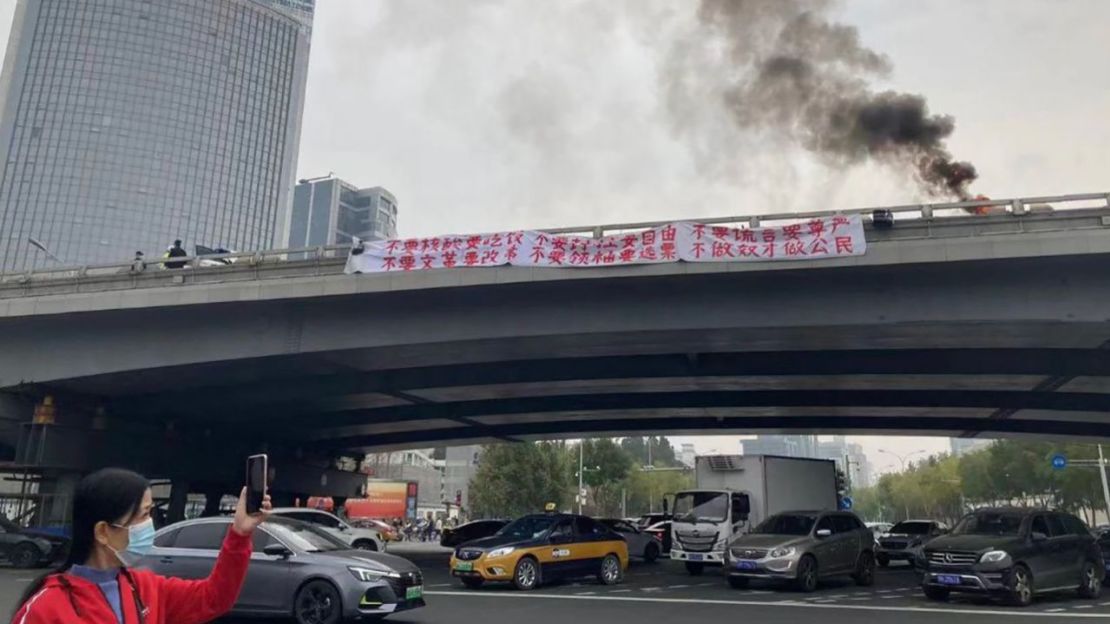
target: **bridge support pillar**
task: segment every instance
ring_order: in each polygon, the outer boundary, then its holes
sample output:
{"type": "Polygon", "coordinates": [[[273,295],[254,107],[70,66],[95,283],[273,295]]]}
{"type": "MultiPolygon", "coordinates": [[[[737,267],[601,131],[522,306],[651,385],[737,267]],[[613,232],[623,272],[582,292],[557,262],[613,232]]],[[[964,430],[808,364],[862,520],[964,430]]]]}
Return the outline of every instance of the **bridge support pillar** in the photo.
{"type": "Polygon", "coordinates": [[[204,491],[205,499],[205,506],[201,516],[206,517],[213,517],[219,515],[220,507],[220,501],[224,494],[223,490],[218,488],[211,488],[204,491]]]}
{"type": "Polygon", "coordinates": [[[169,502],[167,512],[167,523],[174,523],[185,519],[185,509],[188,497],[189,490],[189,486],[187,482],[181,479],[173,479],[171,483],[169,502]]]}

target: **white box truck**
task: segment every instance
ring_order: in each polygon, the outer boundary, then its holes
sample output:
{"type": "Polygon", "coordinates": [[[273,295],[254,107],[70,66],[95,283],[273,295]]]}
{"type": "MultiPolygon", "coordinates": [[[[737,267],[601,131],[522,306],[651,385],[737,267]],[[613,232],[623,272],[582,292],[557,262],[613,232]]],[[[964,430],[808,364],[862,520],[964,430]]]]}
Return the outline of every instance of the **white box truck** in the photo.
{"type": "Polygon", "coordinates": [[[706,565],[719,566],[724,563],[726,549],[734,538],[751,530],[771,515],[787,511],[835,510],[838,506],[836,462],[829,460],[785,457],[765,455],[710,455],[695,457],[696,489],[675,493],[673,507],[671,559],[684,561],[688,572],[693,575],[700,574],[706,565]]]}

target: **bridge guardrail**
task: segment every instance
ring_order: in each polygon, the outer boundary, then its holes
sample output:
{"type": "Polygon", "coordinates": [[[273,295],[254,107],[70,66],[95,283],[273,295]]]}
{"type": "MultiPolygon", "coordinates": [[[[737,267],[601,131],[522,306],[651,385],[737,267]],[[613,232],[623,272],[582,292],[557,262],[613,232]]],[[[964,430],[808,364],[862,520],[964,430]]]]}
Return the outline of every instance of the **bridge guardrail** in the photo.
{"type": "MultiPolygon", "coordinates": [[[[230,271],[240,273],[245,269],[284,263],[297,267],[297,275],[304,276],[306,266],[316,266],[317,273],[326,268],[330,272],[344,264],[350,245],[334,245],[277,249],[145,260],[141,265],[135,261],[105,264],[37,268],[26,272],[0,274],[0,286],[28,285],[34,282],[58,281],[67,283],[92,281],[115,280],[123,276],[139,277],[154,272],[171,282],[184,283],[186,274],[191,276],[190,282],[220,281],[216,279],[206,279],[230,271]],[[164,263],[186,263],[182,269],[165,268],[164,263]],[[219,264],[217,260],[230,260],[231,264],[219,264]]],[[[1110,225],[1110,193],[1088,193],[1054,196],[886,206],[838,210],[682,219],[712,225],[735,225],[743,227],[753,227],[834,215],[857,214],[868,216],[879,210],[890,212],[898,222],[931,222],[937,219],[948,220],[991,219],[1003,215],[1014,217],[1042,214],[1065,214],[1072,210],[1096,208],[1106,210],[1102,225],[1110,225]],[[987,216],[968,214],[966,208],[996,208],[998,212],[987,216]],[[1062,213],[1055,213],[1062,203],[1062,213]]],[[[539,229],[552,234],[577,234],[599,238],[613,234],[655,227],[674,220],[539,229]]],[[[282,277],[279,270],[272,276],[282,277]]]]}

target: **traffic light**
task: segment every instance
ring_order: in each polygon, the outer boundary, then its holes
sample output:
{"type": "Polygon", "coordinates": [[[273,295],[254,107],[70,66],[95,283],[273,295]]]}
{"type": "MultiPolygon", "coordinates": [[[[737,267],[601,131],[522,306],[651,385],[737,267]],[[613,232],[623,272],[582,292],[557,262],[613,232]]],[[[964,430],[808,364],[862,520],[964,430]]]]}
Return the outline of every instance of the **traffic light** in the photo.
{"type": "Polygon", "coordinates": [[[837,468],[836,473],[836,490],[839,497],[842,497],[846,495],[850,492],[850,485],[843,469],[837,468]]]}

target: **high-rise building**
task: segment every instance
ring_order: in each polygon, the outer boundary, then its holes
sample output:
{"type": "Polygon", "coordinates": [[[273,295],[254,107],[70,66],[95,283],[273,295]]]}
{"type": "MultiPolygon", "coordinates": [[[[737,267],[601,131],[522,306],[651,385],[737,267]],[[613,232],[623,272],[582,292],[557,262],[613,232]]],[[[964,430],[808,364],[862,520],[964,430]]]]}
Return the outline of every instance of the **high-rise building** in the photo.
{"type": "Polygon", "coordinates": [[[682,443],[679,455],[679,459],[682,464],[688,467],[692,468],[695,466],[696,458],[696,452],[694,444],[690,443],[682,443]]]}
{"type": "Polygon", "coordinates": [[[742,453],[748,455],[774,455],[790,457],[817,457],[817,437],[812,435],[760,435],[752,439],[741,440],[742,453]]]}
{"type": "Polygon", "coordinates": [[[287,236],[306,80],[313,2],[304,0],[23,0],[18,3],[0,80],[0,148],[7,155],[0,170],[0,272],[21,271],[59,261],[66,264],[127,261],[138,249],[155,256],[174,240],[240,250],[273,248],[287,236]],[[42,243],[58,260],[28,244],[31,237],[42,243]]]}
{"type": "Polygon", "coordinates": [[[966,438],[950,438],[950,446],[952,455],[959,457],[970,452],[984,448],[993,441],[988,439],[966,438]]]}
{"type": "Polygon", "coordinates": [[[300,181],[295,188],[294,199],[287,246],[293,248],[350,243],[354,237],[364,240],[376,240],[396,238],[397,212],[397,199],[387,190],[381,187],[360,189],[336,177],[328,176],[300,181]]]}

